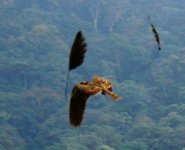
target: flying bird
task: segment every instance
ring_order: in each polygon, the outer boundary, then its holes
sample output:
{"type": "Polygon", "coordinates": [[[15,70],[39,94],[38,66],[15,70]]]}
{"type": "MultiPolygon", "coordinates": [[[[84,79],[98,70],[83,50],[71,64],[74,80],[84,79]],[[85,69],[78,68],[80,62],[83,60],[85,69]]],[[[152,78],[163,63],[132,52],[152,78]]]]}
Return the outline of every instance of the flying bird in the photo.
{"type": "Polygon", "coordinates": [[[148,16],[148,20],[151,26],[152,30],[152,31],[154,34],[155,39],[158,45],[158,50],[161,50],[160,41],[159,35],[155,27],[152,23],[150,19],[150,16],[148,16]]]}
{"type": "Polygon", "coordinates": [[[96,94],[101,94],[110,96],[113,100],[119,100],[121,97],[112,91],[112,83],[106,79],[103,78],[98,76],[95,76],[92,81],[92,82],[85,81],[75,85],[72,91],[72,93],[70,103],[69,114],[70,124],[75,127],[76,127],[80,126],[83,119],[84,111],[85,111],[86,103],[89,97],[96,94]]]}
{"type": "Polygon", "coordinates": [[[68,85],[69,75],[70,70],[74,69],[80,66],[84,61],[85,55],[86,50],[87,52],[87,44],[83,35],[82,31],[78,31],[74,40],[73,44],[71,48],[71,50],[69,58],[69,65],[67,77],[66,86],[65,95],[66,93],[66,99],[67,97],[67,89],[68,85]]]}

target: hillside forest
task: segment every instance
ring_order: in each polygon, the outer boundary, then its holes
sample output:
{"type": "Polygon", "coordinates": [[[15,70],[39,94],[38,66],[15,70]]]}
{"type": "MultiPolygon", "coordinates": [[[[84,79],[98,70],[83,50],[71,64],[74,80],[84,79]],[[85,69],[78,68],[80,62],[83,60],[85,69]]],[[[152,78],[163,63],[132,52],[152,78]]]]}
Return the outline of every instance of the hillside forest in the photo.
{"type": "Polygon", "coordinates": [[[185,150],[185,52],[185,0],[85,0],[0,0],[0,7],[0,150],[7,150],[185,150]],[[74,85],[83,81],[90,81],[94,75],[101,76],[113,82],[113,90],[122,97],[119,101],[113,101],[108,96],[96,95],[89,98],[81,126],[77,128],[71,127],[69,120],[69,107],[71,91],[74,85]],[[81,30],[87,42],[87,49],[84,62],[80,67],[70,71],[70,77],[68,87],[68,98],[65,97],[65,90],[70,50],[76,33],[81,30]],[[149,15],[160,36],[161,50],[159,51],[148,20],[149,15]]]}

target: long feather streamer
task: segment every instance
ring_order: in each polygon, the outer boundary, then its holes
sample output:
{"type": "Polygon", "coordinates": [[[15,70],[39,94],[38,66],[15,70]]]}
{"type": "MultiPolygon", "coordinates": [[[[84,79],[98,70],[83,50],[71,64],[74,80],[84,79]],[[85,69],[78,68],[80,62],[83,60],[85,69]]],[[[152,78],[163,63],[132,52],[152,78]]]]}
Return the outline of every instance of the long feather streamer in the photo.
{"type": "Polygon", "coordinates": [[[74,40],[71,50],[69,58],[69,65],[67,77],[66,86],[66,92],[65,90],[66,97],[67,99],[67,90],[68,86],[69,74],[70,70],[74,69],[81,65],[84,61],[85,55],[86,50],[87,52],[87,44],[84,37],[82,33],[82,31],[78,31],[74,40]]]}
{"type": "Polygon", "coordinates": [[[150,19],[150,16],[148,16],[148,20],[151,26],[152,30],[153,34],[154,32],[155,39],[158,45],[158,49],[161,50],[160,41],[159,35],[155,27],[152,23],[150,19]]]}

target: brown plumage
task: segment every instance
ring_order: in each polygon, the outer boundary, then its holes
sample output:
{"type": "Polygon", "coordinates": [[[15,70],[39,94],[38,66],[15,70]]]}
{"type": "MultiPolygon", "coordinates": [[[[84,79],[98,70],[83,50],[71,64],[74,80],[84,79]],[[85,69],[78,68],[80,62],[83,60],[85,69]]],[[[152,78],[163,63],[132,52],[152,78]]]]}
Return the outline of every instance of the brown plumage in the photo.
{"type": "Polygon", "coordinates": [[[158,49],[161,50],[160,41],[159,35],[155,27],[152,23],[150,19],[150,16],[148,16],[148,20],[151,26],[152,30],[153,34],[154,32],[155,39],[158,45],[158,49]]]}
{"type": "Polygon", "coordinates": [[[110,96],[113,100],[120,100],[118,99],[122,98],[113,92],[112,91],[112,83],[109,81],[101,77],[97,76],[95,76],[92,81],[93,82],[82,82],[79,84],[75,85],[72,91],[72,94],[70,102],[69,114],[70,120],[70,124],[75,127],[80,126],[81,123],[83,119],[83,116],[86,105],[87,99],[91,96],[97,94],[101,94],[110,96]]]}
{"type": "Polygon", "coordinates": [[[69,67],[67,76],[66,87],[66,99],[67,97],[67,89],[69,77],[69,74],[70,70],[74,69],[81,65],[84,61],[85,55],[86,50],[87,52],[87,44],[84,37],[82,33],[82,31],[78,31],[74,40],[71,50],[69,58],[69,67]]]}

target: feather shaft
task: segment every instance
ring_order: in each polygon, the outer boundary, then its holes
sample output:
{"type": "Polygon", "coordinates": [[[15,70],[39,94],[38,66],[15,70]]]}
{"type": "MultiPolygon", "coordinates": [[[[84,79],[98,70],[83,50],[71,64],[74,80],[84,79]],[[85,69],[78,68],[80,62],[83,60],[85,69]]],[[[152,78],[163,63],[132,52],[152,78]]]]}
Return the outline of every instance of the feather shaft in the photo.
{"type": "Polygon", "coordinates": [[[67,77],[66,86],[65,92],[66,98],[67,100],[67,92],[68,86],[69,74],[70,70],[74,69],[80,66],[84,61],[85,55],[86,50],[87,52],[87,45],[84,37],[82,33],[82,31],[78,31],[76,34],[74,41],[71,48],[69,59],[69,65],[67,77]]]}

